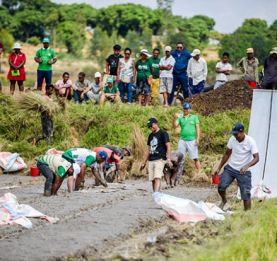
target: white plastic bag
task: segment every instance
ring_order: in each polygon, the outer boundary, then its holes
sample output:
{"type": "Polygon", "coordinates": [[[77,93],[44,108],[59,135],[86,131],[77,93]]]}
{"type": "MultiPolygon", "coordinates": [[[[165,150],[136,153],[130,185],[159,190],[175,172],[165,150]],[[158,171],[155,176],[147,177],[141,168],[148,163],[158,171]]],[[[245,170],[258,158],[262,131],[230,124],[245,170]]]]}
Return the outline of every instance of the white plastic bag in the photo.
{"type": "Polygon", "coordinates": [[[190,200],[176,197],[161,193],[157,192],[156,191],[153,195],[154,201],[164,209],[169,217],[171,217],[176,220],[180,222],[196,222],[201,221],[206,219],[207,217],[205,213],[198,205],[198,204],[190,200]]]}
{"type": "Polygon", "coordinates": [[[14,172],[19,171],[27,167],[27,166],[22,158],[20,157],[18,153],[2,152],[0,152],[0,166],[3,168],[4,172],[14,172]]]}

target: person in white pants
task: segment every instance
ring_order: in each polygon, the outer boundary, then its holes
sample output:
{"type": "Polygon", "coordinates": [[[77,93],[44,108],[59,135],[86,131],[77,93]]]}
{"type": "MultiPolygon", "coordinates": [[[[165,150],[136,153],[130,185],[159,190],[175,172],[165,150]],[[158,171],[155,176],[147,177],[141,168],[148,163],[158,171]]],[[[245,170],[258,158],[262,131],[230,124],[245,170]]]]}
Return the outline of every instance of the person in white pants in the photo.
{"type": "Polygon", "coordinates": [[[173,121],[173,128],[177,128],[179,125],[181,128],[181,132],[180,139],[178,145],[178,153],[182,154],[184,155],[183,160],[184,161],[185,161],[186,153],[188,152],[191,160],[193,160],[198,173],[199,173],[201,169],[201,165],[199,160],[198,149],[199,144],[200,140],[200,131],[199,120],[197,116],[192,114],[191,113],[191,104],[187,103],[186,102],[183,106],[183,115],[181,115],[175,114],[173,121]]]}

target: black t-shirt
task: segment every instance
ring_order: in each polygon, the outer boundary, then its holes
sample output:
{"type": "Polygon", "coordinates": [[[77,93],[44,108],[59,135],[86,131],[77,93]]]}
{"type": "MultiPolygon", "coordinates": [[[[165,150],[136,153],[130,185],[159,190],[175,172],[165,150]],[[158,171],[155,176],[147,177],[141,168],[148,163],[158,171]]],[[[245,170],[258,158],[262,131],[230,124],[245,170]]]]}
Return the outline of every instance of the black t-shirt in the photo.
{"type": "Polygon", "coordinates": [[[150,146],[150,150],[149,161],[152,161],[161,159],[166,160],[166,150],[167,152],[166,146],[166,142],[167,144],[170,140],[169,141],[169,136],[167,132],[161,129],[156,133],[152,133],[149,135],[147,145],[150,146]]]}
{"type": "Polygon", "coordinates": [[[124,58],[123,57],[121,54],[118,56],[116,56],[113,54],[109,56],[106,60],[107,64],[108,63],[110,67],[110,75],[115,75],[116,77],[117,73],[117,69],[119,61],[120,58],[124,58]]]}

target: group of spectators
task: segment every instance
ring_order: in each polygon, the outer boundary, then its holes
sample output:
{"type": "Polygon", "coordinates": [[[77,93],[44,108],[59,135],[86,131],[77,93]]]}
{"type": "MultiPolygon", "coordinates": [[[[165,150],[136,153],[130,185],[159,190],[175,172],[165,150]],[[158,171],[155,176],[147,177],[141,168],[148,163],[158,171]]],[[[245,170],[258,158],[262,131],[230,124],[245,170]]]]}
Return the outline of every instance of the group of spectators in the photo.
{"type": "MultiPolygon", "coordinates": [[[[123,102],[132,103],[136,97],[139,105],[153,103],[158,100],[160,93],[163,97],[163,105],[166,107],[172,105],[177,87],[180,86],[181,92],[184,99],[190,96],[212,89],[216,89],[224,85],[228,80],[229,75],[232,71],[232,66],[229,62],[229,55],[226,51],[221,57],[221,61],[216,64],[216,80],[214,85],[209,88],[205,88],[206,81],[208,73],[207,64],[199,49],[194,49],[192,53],[189,53],[182,42],[177,42],[175,51],[168,45],[162,51],[156,47],[150,54],[147,49],[142,49],[139,53],[134,56],[138,59],[132,58],[132,49],[126,48],[122,51],[120,45],[115,45],[113,48],[114,53],[107,57],[106,62],[105,71],[103,75],[99,72],[95,73],[93,83],[86,79],[85,73],[80,72],[76,81],[72,82],[68,72],[64,72],[62,78],[53,84],[57,95],[65,97],[69,100],[73,98],[75,103],[86,103],[90,100],[96,103],[104,104],[105,100],[118,103],[123,102]]],[[[37,75],[37,89],[41,91],[44,80],[47,86],[52,85],[52,65],[57,62],[57,57],[55,51],[49,47],[50,42],[48,38],[43,38],[43,47],[36,52],[34,59],[38,64],[37,75]]],[[[15,84],[18,83],[19,91],[24,91],[25,71],[24,66],[26,62],[26,56],[21,50],[20,43],[15,43],[13,50],[8,59],[10,67],[8,74],[8,78],[10,81],[10,91],[12,95],[15,90],[15,84]]],[[[255,56],[253,48],[247,48],[245,57],[241,59],[238,65],[242,70],[244,74],[244,80],[248,83],[251,88],[256,88],[259,81],[259,74],[258,70],[259,62],[255,56]]],[[[277,62],[277,47],[274,47],[265,61],[264,66],[264,76],[262,84],[262,88],[276,88],[277,80],[276,64],[277,62]]]]}

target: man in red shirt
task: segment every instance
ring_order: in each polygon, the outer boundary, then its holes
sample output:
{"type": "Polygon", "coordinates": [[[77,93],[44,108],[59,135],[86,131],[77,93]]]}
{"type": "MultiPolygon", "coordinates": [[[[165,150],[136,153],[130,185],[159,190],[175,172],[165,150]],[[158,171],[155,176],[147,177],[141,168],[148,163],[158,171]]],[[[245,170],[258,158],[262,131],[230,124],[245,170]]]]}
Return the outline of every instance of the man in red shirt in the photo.
{"type": "Polygon", "coordinates": [[[107,148],[103,147],[97,147],[92,150],[95,152],[104,151],[106,152],[108,156],[107,160],[105,164],[104,171],[105,178],[107,181],[108,182],[113,182],[115,178],[120,176],[120,170],[119,170],[121,162],[120,157],[113,151],[107,148]]]}

